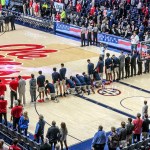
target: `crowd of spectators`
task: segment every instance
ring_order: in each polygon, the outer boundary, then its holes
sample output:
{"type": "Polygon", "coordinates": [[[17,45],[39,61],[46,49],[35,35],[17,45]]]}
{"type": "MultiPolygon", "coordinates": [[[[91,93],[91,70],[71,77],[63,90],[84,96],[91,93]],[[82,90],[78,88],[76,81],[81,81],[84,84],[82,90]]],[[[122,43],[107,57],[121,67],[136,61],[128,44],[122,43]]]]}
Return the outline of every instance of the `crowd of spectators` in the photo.
{"type": "MultiPolygon", "coordinates": [[[[150,121],[148,117],[148,108],[147,101],[144,101],[144,105],[142,108],[142,119],[140,113],[137,113],[136,119],[128,118],[128,120],[126,124],[125,121],[123,121],[121,122],[121,126],[117,131],[115,127],[111,127],[111,132],[109,136],[108,137],[108,144],[109,150],[116,150],[118,146],[121,149],[131,145],[132,143],[136,143],[140,141],[140,140],[147,139],[149,136],[149,129],[150,121]]],[[[104,130],[103,131],[103,126],[100,125],[98,128],[98,132],[95,134],[92,142],[91,149],[96,150],[104,150],[105,144],[107,143],[106,138],[106,134],[104,130]]],[[[143,147],[143,150],[147,149],[145,148],[147,147],[143,147]]],[[[141,147],[136,148],[141,150],[141,147]]]]}
{"type": "Polygon", "coordinates": [[[150,6],[150,2],[146,0],[104,0],[96,1],[98,0],[93,1],[89,0],[77,0],[79,1],[73,0],[68,0],[62,1],[64,0],[53,1],[41,3],[37,1],[33,0],[24,0],[23,3],[23,9],[24,15],[28,14],[29,15],[40,16],[45,17],[43,16],[47,16],[54,21],[54,20],[58,21],[62,21],[66,23],[73,24],[78,26],[82,26],[84,24],[86,28],[90,24],[93,26],[95,23],[98,27],[100,32],[103,32],[119,36],[126,38],[130,38],[131,34],[132,36],[133,31],[136,31],[142,41],[144,37],[143,37],[146,32],[149,31],[150,25],[149,10],[150,6]],[[61,12],[57,12],[55,6],[54,7],[54,2],[62,3],[64,4],[64,8],[61,12]]]}

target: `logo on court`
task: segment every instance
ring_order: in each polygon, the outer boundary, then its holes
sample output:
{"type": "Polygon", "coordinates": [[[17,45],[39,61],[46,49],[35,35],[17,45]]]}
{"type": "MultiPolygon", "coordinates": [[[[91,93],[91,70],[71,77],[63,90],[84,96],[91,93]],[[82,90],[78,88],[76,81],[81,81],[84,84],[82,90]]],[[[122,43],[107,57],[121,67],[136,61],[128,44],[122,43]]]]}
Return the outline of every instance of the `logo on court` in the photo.
{"type": "Polygon", "coordinates": [[[98,93],[104,96],[116,96],[121,94],[121,91],[117,89],[111,88],[103,88],[105,89],[100,89],[99,88],[98,93]]]}

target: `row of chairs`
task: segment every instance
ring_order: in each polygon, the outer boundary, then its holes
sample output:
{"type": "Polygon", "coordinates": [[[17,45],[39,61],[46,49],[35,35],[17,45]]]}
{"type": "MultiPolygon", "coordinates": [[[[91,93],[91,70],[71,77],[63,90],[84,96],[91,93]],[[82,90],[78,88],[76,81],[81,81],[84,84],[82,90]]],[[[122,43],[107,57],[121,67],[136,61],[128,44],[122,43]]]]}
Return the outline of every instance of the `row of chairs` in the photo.
{"type": "Polygon", "coordinates": [[[16,131],[15,131],[8,127],[3,124],[0,124],[0,128],[2,132],[10,137],[11,139],[16,138],[18,139],[20,145],[21,145],[28,150],[40,150],[40,144],[34,141],[23,135],[22,135],[16,131]]]}
{"type": "Polygon", "coordinates": [[[148,138],[146,139],[141,141],[137,143],[135,143],[129,146],[124,148],[119,148],[122,150],[149,150],[150,148],[150,138],[148,138]]]}

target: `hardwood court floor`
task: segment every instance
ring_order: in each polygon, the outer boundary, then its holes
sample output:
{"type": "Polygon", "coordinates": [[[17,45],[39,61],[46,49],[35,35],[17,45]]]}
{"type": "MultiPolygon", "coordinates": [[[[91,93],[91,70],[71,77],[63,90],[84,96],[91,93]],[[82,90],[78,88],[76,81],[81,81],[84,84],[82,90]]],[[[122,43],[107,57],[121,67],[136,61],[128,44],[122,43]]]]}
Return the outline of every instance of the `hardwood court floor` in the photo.
{"type": "MultiPolygon", "coordinates": [[[[65,98],[61,98],[59,103],[55,103],[50,101],[46,101],[45,103],[37,103],[37,109],[38,113],[43,114],[47,122],[51,124],[52,119],[56,121],[59,127],[62,120],[66,122],[68,128],[69,134],[75,138],[68,136],[68,144],[70,145],[80,142],[76,138],[83,141],[92,137],[97,130],[97,128],[100,124],[104,126],[104,131],[110,131],[111,126],[119,127],[121,121],[127,120],[127,116],[112,110],[108,107],[112,107],[116,109],[129,114],[134,115],[138,112],[141,112],[141,108],[145,97],[150,97],[149,94],[142,91],[137,90],[119,83],[115,82],[105,88],[115,88],[121,91],[121,94],[117,96],[104,96],[97,93],[89,95],[83,95],[87,98],[93,99],[92,100],[97,103],[94,103],[85,99],[73,96],[69,96],[65,98]],[[106,105],[105,107],[98,105],[98,101],[99,102],[106,105]],[[125,99],[122,103],[123,106],[120,105],[120,100],[125,99]]],[[[27,51],[21,50],[16,50],[19,54],[16,55],[20,57],[25,54],[24,59],[16,57],[14,53],[10,55],[7,47],[0,48],[0,55],[4,55],[6,58],[10,58],[17,62],[23,63],[19,65],[5,65],[0,64],[0,71],[9,71],[7,70],[19,71],[21,72],[3,76],[6,77],[18,76],[18,74],[25,76],[30,76],[31,73],[34,73],[37,78],[38,72],[41,69],[48,80],[51,80],[52,67],[60,68],[60,63],[65,63],[67,70],[67,76],[74,75],[77,73],[82,73],[83,71],[87,71],[87,64],[86,60],[90,58],[92,62],[96,65],[99,55],[99,51],[98,47],[91,46],[80,48],[80,42],[72,40],[55,35],[53,35],[32,29],[25,27],[17,25],[17,30],[15,31],[8,32],[0,36],[0,46],[5,45],[12,45],[11,49],[17,48],[19,47],[11,44],[35,44],[44,46],[42,49],[46,57],[37,58],[37,51],[40,51],[40,49],[27,51]],[[50,54],[49,50],[56,50],[58,51],[50,54]],[[29,59],[27,55],[36,56],[29,59]]],[[[38,120],[38,116],[35,110],[34,105],[30,103],[29,84],[29,80],[27,80],[26,91],[26,98],[27,104],[24,109],[28,111],[30,120],[29,131],[32,133],[34,133],[36,123],[38,120]]],[[[145,75],[123,80],[123,82],[138,86],[145,89],[149,89],[150,75],[149,74],[145,75]]],[[[8,86],[7,87],[6,97],[9,103],[9,94],[10,90],[8,86]]],[[[106,51],[112,54],[119,55],[119,53],[108,50],[106,51]]],[[[8,108],[8,119],[10,116],[10,111],[8,108]]],[[[22,45],[18,48],[28,48],[22,45]]],[[[45,132],[46,134],[48,126],[46,124],[45,132]]]]}

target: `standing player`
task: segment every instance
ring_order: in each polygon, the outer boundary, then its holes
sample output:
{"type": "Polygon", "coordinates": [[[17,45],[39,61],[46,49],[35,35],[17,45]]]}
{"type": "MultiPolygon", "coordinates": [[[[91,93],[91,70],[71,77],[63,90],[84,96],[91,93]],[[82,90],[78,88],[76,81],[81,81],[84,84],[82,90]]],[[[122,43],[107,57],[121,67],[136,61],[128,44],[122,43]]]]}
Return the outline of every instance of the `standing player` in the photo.
{"type": "Polygon", "coordinates": [[[16,81],[14,77],[12,77],[12,80],[9,84],[10,90],[10,94],[11,104],[9,108],[12,108],[13,106],[13,101],[14,99],[17,100],[17,92],[18,84],[19,86],[17,79],[16,81]]]}
{"type": "Polygon", "coordinates": [[[81,32],[81,47],[85,46],[85,39],[86,27],[85,29],[84,25],[82,25],[81,32]]]}
{"type": "Polygon", "coordinates": [[[59,72],[62,80],[62,84],[63,88],[64,96],[66,96],[66,79],[65,81],[66,73],[67,69],[65,68],[63,62],[61,65],[61,68],[59,72]]]}
{"type": "Polygon", "coordinates": [[[89,75],[92,82],[93,84],[93,77],[94,69],[94,65],[95,64],[91,63],[90,59],[87,60],[88,64],[87,69],[88,75],[89,75]]]}
{"type": "Polygon", "coordinates": [[[98,28],[96,24],[94,24],[93,31],[93,45],[96,43],[97,46],[97,40],[98,28]]]}
{"type": "Polygon", "coordinates": [[[45,77],[46,76],[42,75],[42,71],[37,72],[39,73],[39,77],[38,75],[37,80],[38,89],[40,100],[44,101],[44,97],[45,87],[45,77]]]}
{"type": "Polygon", "coordinates": [[[62,84],[62,80],[60,75],[56,70],[58,69],[54,68],[53,69],[52,78],[54,85],[57,95],[58,97],[58,91],[60,90],[60,95],[62,98],[62,86],[61,88],[62,84]],[[59,87],[59,90],[58,89],[59,87]]]}
{"type": "Polygon", "coordinates": [[[118,80],[119,78],[119,66],[120,62],[118,58],[114,55],[112,55],[113,67],[114,80],[118,80]],[[116,75],[117,73],[117,77],[116,79],[116,75]]]}
{"type": "Polygon", "coordinates": [[[88,33],[87,34],[87,46],[89,46],[89,44],[92,45],[92,27],[89,23],[89,25],[87,29],[88,33]]]}
{"type": "Polygon", "coordinates": [[[111,71],[112,61],[110,57],[109,59],[110,55],[108,52],[106,55],[107,59],[106,57],[105,62],[106,76],[106,80],[109,81],[113,80],[112,79],[111,71]]]}
{"type": "Polygon", "coordinates": [[[103,74],[104,62],[102,57],[100,57],[96,67],[95,69],[99,74],[101,78],[102,81],[103,79],[103,74]]]}
{"type": "Polygon", "coordinates": [[[6,86],[2,81],[1,79],[0,82],[0,96],[3,95],[5,95],[5,91],[7,90],[6,86]]]}

